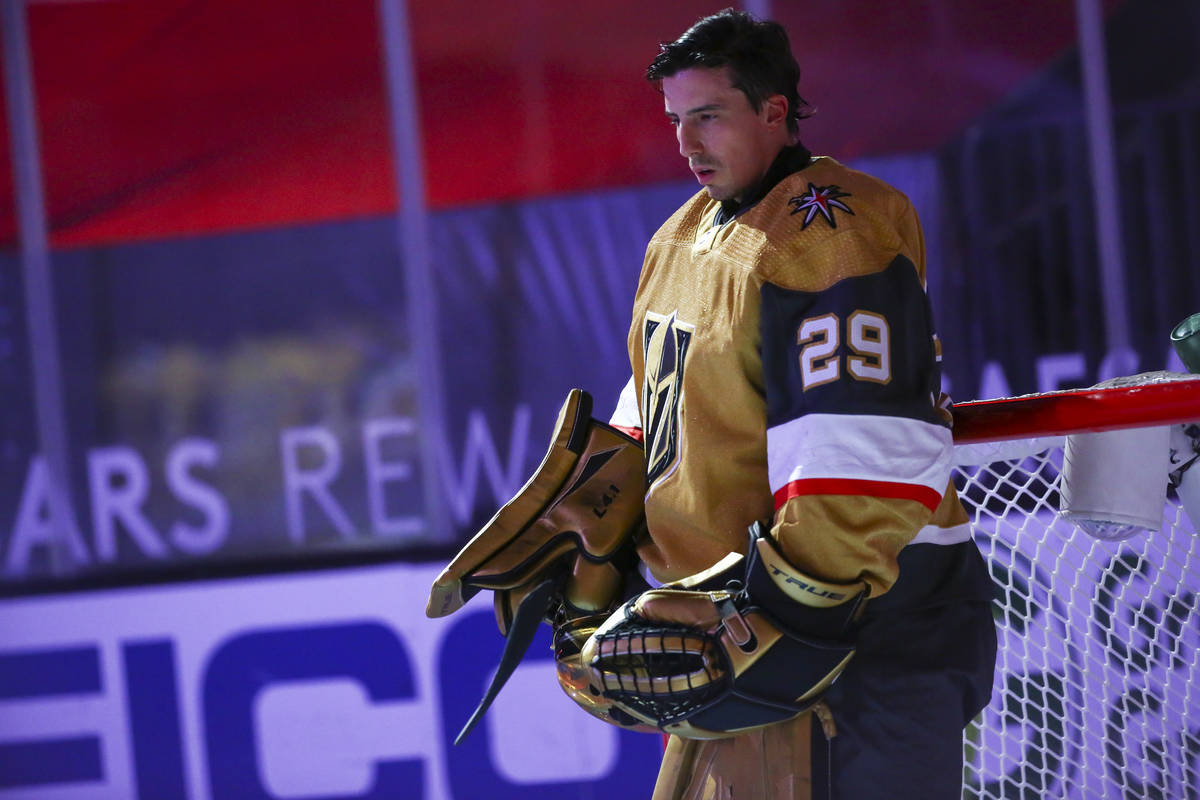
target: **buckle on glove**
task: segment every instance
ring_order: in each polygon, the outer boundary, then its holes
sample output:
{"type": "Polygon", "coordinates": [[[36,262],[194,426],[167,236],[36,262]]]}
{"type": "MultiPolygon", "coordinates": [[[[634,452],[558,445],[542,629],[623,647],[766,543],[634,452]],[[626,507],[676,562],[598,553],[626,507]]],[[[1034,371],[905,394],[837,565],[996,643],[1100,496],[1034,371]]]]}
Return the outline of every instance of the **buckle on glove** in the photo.
{"type": "Polygon", "coordinates": [[[757,647],[757,641],[749,624],[738,608],[732,597],[725,597],[716,603],[718,609],[721,614],[721,622],[731,642],[744,652],[753,652],[757,647]]]}

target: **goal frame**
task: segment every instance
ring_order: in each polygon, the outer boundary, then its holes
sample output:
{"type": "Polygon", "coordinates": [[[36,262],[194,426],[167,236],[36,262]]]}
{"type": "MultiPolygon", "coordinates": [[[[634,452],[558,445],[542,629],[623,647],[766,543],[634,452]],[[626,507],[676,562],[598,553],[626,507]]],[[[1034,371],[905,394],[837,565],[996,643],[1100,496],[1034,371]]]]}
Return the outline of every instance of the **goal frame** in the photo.
{"type": "Polygon", "coordinates": [[[953,404],[953,440],[958,444],[1053,436],[1200,421],[1200,375],[1168,373],[1172,379],[1167,381],[1124,386],[1058,391],[953,404]]]}
{"type": "Polygon", "coordinates": [[[1057,512],[1064,437],[1073,434],[1200,422],[1200,377],[1170,372],[1117,380],[1128,384],[953,404],[956,484],[972,519],[973,534],[995,583],[999,649],[992,702],[964,735],[964,798],[987,800],[1059,798],[1200,796],[1200,553],[1199,520],[1190,521],[1178,500],[1167,498],[1162,527],[1119,542],[1097,540],[1057,512]]]}

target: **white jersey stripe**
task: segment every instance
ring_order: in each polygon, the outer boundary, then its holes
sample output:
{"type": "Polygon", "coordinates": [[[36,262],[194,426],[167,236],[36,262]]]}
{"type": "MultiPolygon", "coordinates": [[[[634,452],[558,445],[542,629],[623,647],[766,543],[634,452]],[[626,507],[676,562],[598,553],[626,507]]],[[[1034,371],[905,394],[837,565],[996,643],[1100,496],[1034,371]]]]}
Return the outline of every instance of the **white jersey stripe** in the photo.
{"type": "Polygon", "coordinates": [[[609,422],[612,425],[620,427],[642,429],[642,424],[638,407],[638,392],[632,376],[619,395],[616,408],[609,422]]]}
{"type": "Polygon", "coordinates": [[[972,535],[969,523],[964,523],[959,525],[947,528],[930,525],[920,529],[910,544],[918,544],[925,543],[941,545],[951,545],[971,541],[972,535]]]}
{"type": "Polygon", "coordinates": [[[945,490],[949,479],[952,448],[952,437],[949,428],[905,417],[839,414],[809,414],[767,430],[768,474],[772,494],[792,482],[829,478],[911,484],[926,487],[940,493],[945,490]]]}

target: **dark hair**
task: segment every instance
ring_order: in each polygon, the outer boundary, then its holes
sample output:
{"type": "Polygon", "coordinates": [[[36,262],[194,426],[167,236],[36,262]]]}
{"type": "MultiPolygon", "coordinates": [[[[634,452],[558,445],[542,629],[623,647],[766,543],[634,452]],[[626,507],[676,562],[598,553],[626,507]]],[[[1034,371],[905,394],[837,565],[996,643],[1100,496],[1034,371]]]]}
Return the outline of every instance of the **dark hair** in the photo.
{"type": "Polygon", "coordinates": [[[661,43],[659,52],[646,70],[646,80],[656,83],[687,69],[728,67],[734,87],[744,93],[756,113],[767,98],[777,94],[786,97],[788,104],[788,129],[793,134],[797,133],[799,120],[811,116],[813,111],[798,93],[800,67],[792,54],[786,30],[777,22],[757,19],[748,13],[727,9],[699,20],[675,41],[661,43]]]}

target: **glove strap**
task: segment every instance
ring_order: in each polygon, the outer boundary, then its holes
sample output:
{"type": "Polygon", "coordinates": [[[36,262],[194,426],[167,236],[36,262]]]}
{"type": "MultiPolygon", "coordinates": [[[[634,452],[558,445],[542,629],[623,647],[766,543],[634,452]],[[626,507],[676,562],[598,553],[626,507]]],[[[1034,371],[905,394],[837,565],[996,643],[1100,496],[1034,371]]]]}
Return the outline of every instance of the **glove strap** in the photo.
{"type": "Polygon", "coordinates": [[[817,636],[830,639],[848,638],[869,594],[869,586],[863,581],[847,584],[832,583],[815,578],[793,567],[784,557],[761,523],[756,521],[750,528],[749,562],[746,569],[747,592],[754,606],[765,611],[785,630],[805,636],[817,636]]]}

